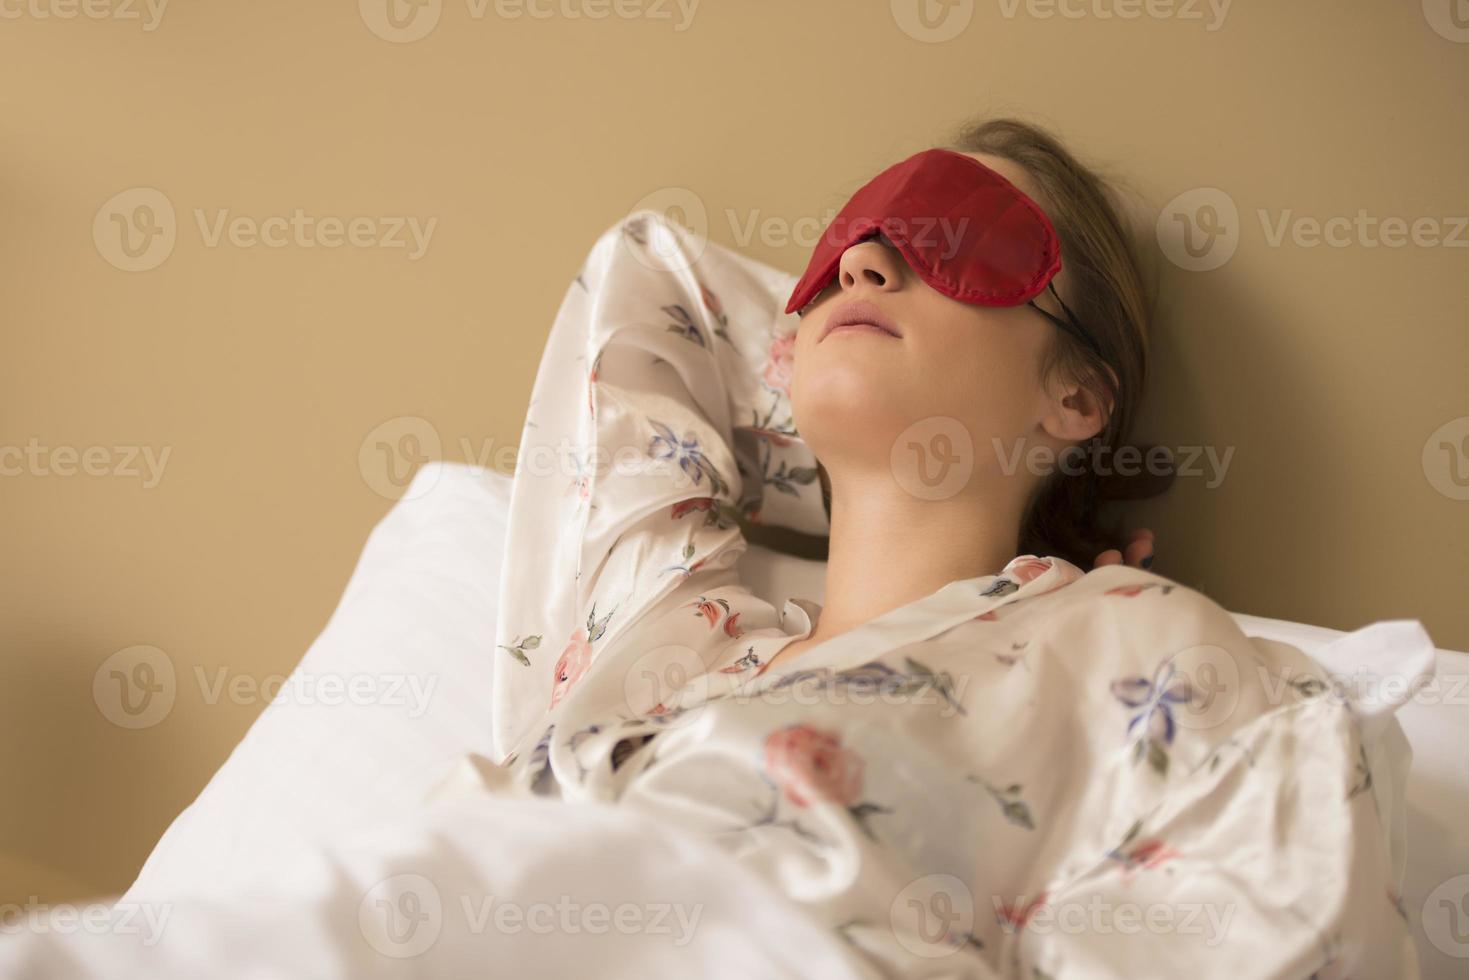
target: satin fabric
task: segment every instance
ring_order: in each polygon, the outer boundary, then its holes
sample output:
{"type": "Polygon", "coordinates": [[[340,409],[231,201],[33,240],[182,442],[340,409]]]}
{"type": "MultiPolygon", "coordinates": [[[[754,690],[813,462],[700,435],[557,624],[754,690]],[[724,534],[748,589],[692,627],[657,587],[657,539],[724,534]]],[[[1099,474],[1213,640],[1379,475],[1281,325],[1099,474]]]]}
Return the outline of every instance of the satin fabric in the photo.
{"type": "Polygon", "coordinates": [[[935,147],[916,154],[884,170],[859,190],[825,230],[814,247],[807,270],[792,291],[785,310],[790,314],[803,309],[836,277],[842,253],[853,244],[880,232],[898,248],[908,265],[937,291],[961,302],[990,306],[1011,306],[1025,303],[1039,294],[1061,269],[1060,242],[1048,217],[1037,204],[997,172],[964,154],[935,147]]]}
{"type": "Polygon", "coordinates": [[[497,636],[495,727],[500,760],[477,759],[452,791],[542,796],[634,807],[715,840],[843,939],[856,965],[873,976],[1016,977],[1415,977],[1417,973],[1356,716],[1315,662],[1285,644],[1256,645],[1207,597],[1143,570],[1116,566],[1087,573],[1053,556],[1019,556],[996,574],[957,581],[770,669],[770,657],[819,621],[820,605],[796,596],[776,608],[741,583],[739,517],[823,530],[819,490],[801,471],[814,465],[789,416],[787,357],[795,321],[778,307],[789,278],[690,235],[657,213],[633,214],[598,241],[559,309],[536,381],[514,485],[497,636]]]}

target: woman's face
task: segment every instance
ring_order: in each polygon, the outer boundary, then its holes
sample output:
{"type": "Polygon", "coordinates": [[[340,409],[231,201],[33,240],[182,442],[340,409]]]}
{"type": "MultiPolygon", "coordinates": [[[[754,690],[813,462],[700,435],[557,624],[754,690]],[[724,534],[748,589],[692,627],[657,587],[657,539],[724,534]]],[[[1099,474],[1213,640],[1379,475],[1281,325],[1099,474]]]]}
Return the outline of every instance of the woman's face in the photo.
{"type": "MultiPolygon", "coordinates": [[[[967,440],[975,479],[964,481],[978,487],[984,475],[1003,471],[1007,461],[1022,460],[1033,446],[1045,444],[1054,452],[1099,430],[1076,425],[1076,405],[1067,405],[1067,392],[1042,374],[1056,327],[1031,307],[983,307],[952,300],[926,284],[886,239],[870,239],[850,247],[842,256],[837,277],[804,312],[797,331],[791,396],[797,429],[830,471],[850,462],[858,466],[898,465],[912,446],[917,453],[963,452],[967,440]],[[841,326],[843,319],[870,321],[841,326]]],[[[977,154],[976,158],[1040,202],[1027,174],[1010,161],[977,154]]],[[[1036,302],[1057,313],[1054,298],[1046,294],[1036,302]]],[[[1065,294],[1065,285],[1059,276],[1056,285],[1065,294]]]]}

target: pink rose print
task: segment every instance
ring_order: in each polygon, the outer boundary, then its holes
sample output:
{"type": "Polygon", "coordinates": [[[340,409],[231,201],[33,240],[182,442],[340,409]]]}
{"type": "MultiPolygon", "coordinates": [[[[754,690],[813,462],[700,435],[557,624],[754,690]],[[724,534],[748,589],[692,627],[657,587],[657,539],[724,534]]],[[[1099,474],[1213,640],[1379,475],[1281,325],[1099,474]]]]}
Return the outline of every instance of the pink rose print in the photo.
{"type": "Polygon", "coordinates": [[[592,658],[592,645],[580,627],[572,632],[569,642],[556,663],[554,671],[554,680],[550,706],[554,708],[575,683],[579,681],[589,668],[592,658]]]}
{"type": "Polygon", "coordinates": [[[594,395],[598,378],[601,355],[599,354],[592,364],[587,374],[587,399],[588,417],[594,420],[596,417],[594,395]]]}
{"type": "Polygon", "coordinates": [[[615,608],[600,619],[596,618],[596,607],[594,602],[585,627],[574,630],[565,648],[555,664],[550,707],[554,708],[577,682],[585,675],[592,662],[594,642],[602,638],[614,613],[615,608]]]}
{"type": "Polygon", "coordinates": [[[1155,588],[1160,589],[1160,594],[1166,595],[1174,589],[1173,585],[1164,585],[1157,583],[1145,583],[1117,587],[1107,590],[1106,595],[1115,595],[1127,597],[1135,597],[1147,590],[1155,588]]]}
{"type": "Polygon", "coordinates": [[[567,489],[567,494],[573,494],[580,500],[584,502],[590,499],[592,489],[591,476],[585,472],[573,478],[567,489]]]}
{"type": "Polygon", "coordinates": [[[760,438],[769,442],[778,447],[786,447],[792,445],[794,441],[789,435],[770,428],[752,427],[747,430],[760,438]]]}
{"type": "Polygon", "coordinates": [[[1160,840],[1149,840],[1141,843],[1127,855],[1131,862],[1146,869],[1153,869],[1180,855],[1178,851],[1170,847],[1160,840]]]}
{"type": "Polygon", "coordinates": [[[719,622],[721,615],[727,615],[730,609],[728,601],[721,599],[709,599],[702,596],[689,605],[694,607],[695,615],[706,619],[711,629],[719,622]]]}
{"type": "Polygon", "coordinates": [[[1078,580],[1081,576],[1080,571],[1066,564],[1058,565],[1053,558],[1023,555],[1012,560],[1003,570],[1001,574],[1020,585],[1028,583],[1053,570],[1059,572],[1055,581],[1046,591],[1054,591],[1078,580]]]}
{"type": "Polygon", "coordinates": [[[789,395],[793,371],[794,352],[796,335],[792,332],[778,335],[772,340],[764,370],[763,379],[766,386],[785,395],[789,395]]]}
{"type": "MultiPolygon", "coordinates": [[[[802,810],[820,801],[841,806],[869,839],[879,840],[871,822],[874,817],[893,813],[890,808],[873,802],[860,800],[864,775],[864,762],[857,753],[843,746],[840,735],[799,723],[774,731],[765,739],[764,766],[767,777],[774,785],[769,811],[753,825],[787,827],[809,841],[820,837],[800,825],[800,819],[777,820],[779,804],[782,797],[802,810]]],[[[746,660],[757,664],[752,648],[746,660]]]]}
{"type": "Polygon", "coordinates": [[[1005,932],[1012,934],[1023,929],[1038,910],[1046,905],[1047,893],[1043,891],[1029,902],[1018,901],[1012,904],[1002,904],[997,911],[997,919],[999,924],[1005,932]]]}
{"type": "Polygon", "coordinates": [[[706,308],[718,319],[722,322],[724,319],[724,311],[721,302],[717,296],[704,285],[700,283],[701,298],[706,308]]]}
{"type": "Polygon", "coordinates": [[[842,745],[839,736],[807,725],[793,725],[773,732],[765,742],[765,769],[791,802],[804,808],[814,800],[825,800],[849,807],[856,803],[861,792],[863,773],[863,760],[842,745]]]}
{"type": "Polygon", "coordinates": [[[743,635],[743,630],[737,624],[740,613],[735,613],[726,619],[723,625],[723,630],[725,634],[732,638],[738,638],[743,635]]]}
{"type": "Polygon", "coordinates": [[[670,516],[672,520],[679,520],[691,514],[704,514],[703,525],[716,527],[723,530],[736,526],[738,522],[738,512],[734,506],[711,497],[699,497],[680,501],[671,505],[670,516]]]}
{"type": "Polygon", "coordinates": [[[716,506],[716,499],[708,497],[693,498],[675,503],[672,507],[671,516],[675,519],[681,518],[689,513],[708,512],[716,506]]]}
{"type": "Polygon", "coordinates": [[[1135,823],[1118,846],[1108,851],[1107,856],[1122,865],[1122,874],[1124,881],[1129,883],[1136,872],[1153,870],[1181,856],[1180,852],[1159,838],[1139,839],[1141,821],[1135,823]]]}
{"type": "Polygon", "coordinates": [[[1001,573],[1021,584],[1027,583],[1043,574],[1051,568],[1053,563],[1050,559],[1031,556],[1021,556],[1011,561],[1001,573]]]}
{"type": "Polygon", "coordinates": [[[720,673],[727,674],[737,674],[761,665],[758,655],[756,655],[753,646],[748,649],[746,654],[732,664],[720,669],[720,673]]]}

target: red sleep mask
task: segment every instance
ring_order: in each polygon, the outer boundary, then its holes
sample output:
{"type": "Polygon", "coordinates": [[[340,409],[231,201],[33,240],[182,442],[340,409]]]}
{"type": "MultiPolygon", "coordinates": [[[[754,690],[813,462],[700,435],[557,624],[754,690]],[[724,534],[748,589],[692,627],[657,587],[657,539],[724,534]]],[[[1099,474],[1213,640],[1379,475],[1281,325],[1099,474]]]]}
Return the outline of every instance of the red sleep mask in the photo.
{"type": "Polygon", "coordinates": [[[935,290],[958,301],[985,306],[1013,306],[1025,304],[1044,291],[1061,268],[1059,240],[1051,223],[1038,205],[1002,176],[970,157],[950,150],[928,149],[886,169],[859,190],[826,228],[813,250],[809,266],[790,297],[786,313],[801,311],[837,276],[842,255],[850,246],[881,233],[896,246],[912,269],[935,290]]]}

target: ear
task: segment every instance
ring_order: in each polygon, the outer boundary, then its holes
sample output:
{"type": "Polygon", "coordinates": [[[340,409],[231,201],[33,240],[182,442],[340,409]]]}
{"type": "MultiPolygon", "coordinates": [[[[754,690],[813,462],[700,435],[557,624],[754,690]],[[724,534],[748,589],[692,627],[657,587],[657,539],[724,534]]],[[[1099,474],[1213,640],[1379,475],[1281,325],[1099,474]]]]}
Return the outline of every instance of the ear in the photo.
{"type": "Polygon", "coordinates": [[[1111,403],[1104,401],[1092,388],[1075,382],[1064,383],[1054,382],[1050,395],[1049,405],[1039,424],[1046,433],[1061,442],[1078,443],[1094,437],[1105,428],[1111,414],[1111,403]]]}

